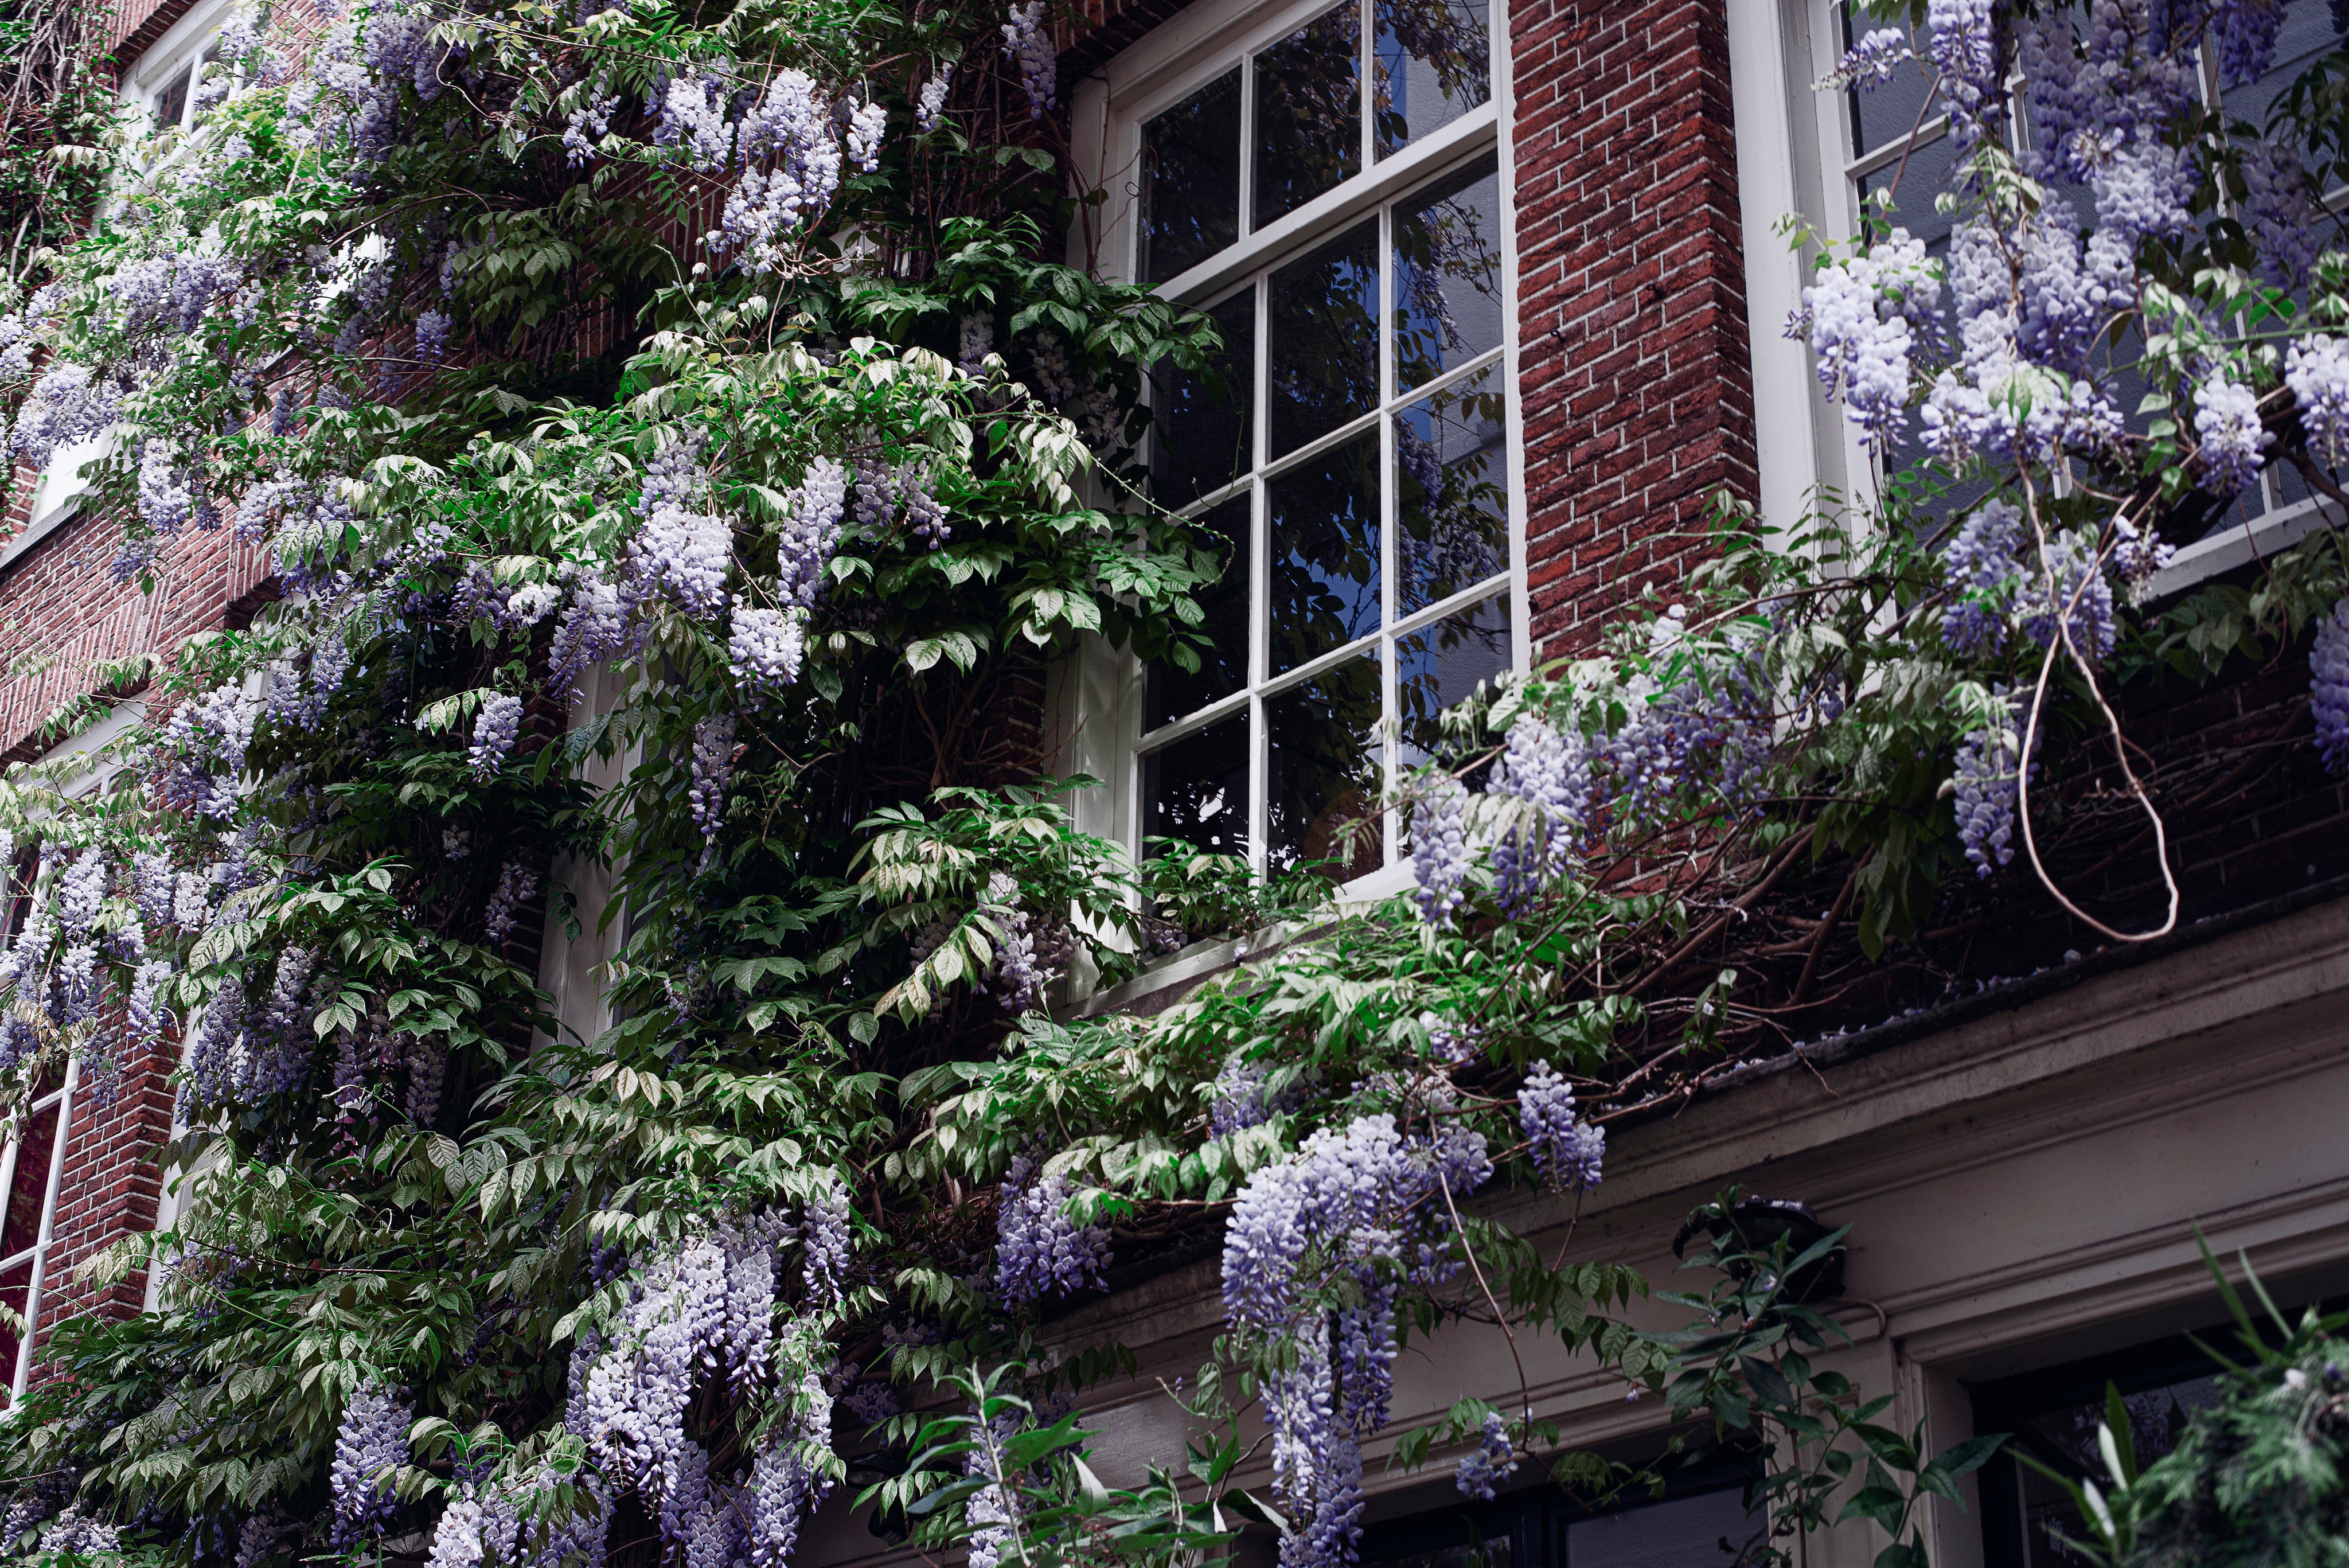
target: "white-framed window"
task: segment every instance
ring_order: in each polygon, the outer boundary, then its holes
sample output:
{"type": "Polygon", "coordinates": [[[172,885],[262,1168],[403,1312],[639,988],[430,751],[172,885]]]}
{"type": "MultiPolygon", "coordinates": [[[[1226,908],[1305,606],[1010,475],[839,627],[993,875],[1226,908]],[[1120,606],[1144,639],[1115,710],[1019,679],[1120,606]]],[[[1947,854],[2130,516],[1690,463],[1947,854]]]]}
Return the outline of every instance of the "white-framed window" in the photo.
{"type": "MultiPolygon", "coordinates": [[[[1808,85],[1830,72],[1851,46],[1881,23],[1860,15],[1848,0],[1784,0],[1780,20],[1788,88],[1795,96],[1793,143],[1815,146],[1823,169],[1801,207],[1836,238],[1855,237],[1868,211],[1926,241],[1931,254],[1946,255],[1954,220],[1937,200],[1951,188],[1954,164],[1948,119],[1923,71],[1904,66],[1891,82],[1869,89],[1816,92],[1808,85]]],[[[2289,544],[2326,522],[2304,479],[2289,462],[2266,466],[2259,483],[2241,493],[2151,586],[2154,595],[2172,592],[2289,544]]],[[[2261,126],[2273,101],[2313,60],[2348,39],[2331,0],[2286,0],[2274,62],[2255,84],[2223,88],[2213,48],[2201,51],[2200,78],[2205,105],[2261,126]]],[[[1886,474],[1923,461],[1924,451],[1912,425],[1909,441],[1883,459],[1872,459],[1846,422],[1838,466],[1864,482],[1851,488],[1873,493],[1886,474]]],[[[2132,344],[2102,346],[2115,403],[2135,429],[2152,416],[2137,412],[2145,387],[2132,344]]],[[[2029,146],[2033,130],[2027,86],[2018,76],[2009,99],[2009,133],[2015,146],[2029,146]]],[[[2056,183],[2048,194],[2069,203],[2085,225],[2095,223],[2094,194],[2085,189],[2056,183]]],[[[1951,512],[1966,504],[1975,492],[1961,487],[1940,504],[1951,512]]]]}
{"type": "Polygon", "coordinates": [[[1433,749],[1436,711],[1525,658],[1515,394],[1514,297],[1503,44],[1485,0],[1350,0],[1253,8],[1230,1],[1192,8],[1112,63],[1076,111],[1112,193],[1102,249],[1102,267],[1210,313],[1226,347],[1214,372],[1156,374],[1147,460],[1155,501],[1196,520],[1227,557],[1223,581],[1206,597],[1211,648],[1195,673],[1164,661],[1116,672],[1086,718],[1115,734],[1087,751],[1113,783],[1107,828],[1139,849],[1154,837],[1179,838],[1274,871],[1311,860],[1364,892],[1407,875],[1399,826],[1379,809],[1388,782],[1433,749]]]}
{"type": "Polygon", "coordinates": [[[204,91],[208,67],[220,58],[222,27],[233,7],[233,0],[217,0],[195,7],[140,56],[122,82],[122,96],[146,117],[145,133],[152,136],[173,130],[191,133],[212,98],[204,91]]]}
{"type": "MultiPolygon", "coordinates": [[[[50,1287],[50,1258],[66,1151],[72,1123],[78,1063],[71,1061],[31,1100],[28,1110],[5,1129],[5,1147],[0,1147],[0,1197],[6,1206],[0,1212],[0,1302],[10,1316],[0,1320],[0,1375],[12,1405],[26,1390],[42,1324],[45,1291],[50,1287]]],[[[3,867],[10,884],[5,925],[11,939],[28,915],[36,858],[29,850],[15,867],[3,867]]]]}

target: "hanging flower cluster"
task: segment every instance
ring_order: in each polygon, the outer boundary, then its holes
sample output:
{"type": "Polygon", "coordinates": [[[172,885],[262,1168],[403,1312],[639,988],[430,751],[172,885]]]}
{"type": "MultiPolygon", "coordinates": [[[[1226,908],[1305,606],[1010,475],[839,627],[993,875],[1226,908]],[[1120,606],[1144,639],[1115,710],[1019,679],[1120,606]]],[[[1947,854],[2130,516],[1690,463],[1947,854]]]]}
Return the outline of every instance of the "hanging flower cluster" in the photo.
{"type": "Polygon", "coordinates": [[[1361,1441],[1385,1423],[1392,1393],[1393,1316],[1401,1286],[1440,1282],[1458,1269],[1451,1243],[1452,1211],[1493,1174],[1482,1135],[1447,1123],[1431,1137],[1405,1137],[1390,1114],[1318,1132],[1289,1159],[1251,1175],[1233,1210],[1223,1250],[1223,1298],[1232,1324],[1288,1346],[1264,1375],[1266,1418],[1273,1428],[1273,1480],[1298,1520],[1280,1547],[1283,1568],[1321,1568],[1351,1561],[1362,1508],[1361,1441]],[[1359,1293],[1359,1304],[1329,1308],[1325,1293],[1341,1279],[1359,1293]]]}

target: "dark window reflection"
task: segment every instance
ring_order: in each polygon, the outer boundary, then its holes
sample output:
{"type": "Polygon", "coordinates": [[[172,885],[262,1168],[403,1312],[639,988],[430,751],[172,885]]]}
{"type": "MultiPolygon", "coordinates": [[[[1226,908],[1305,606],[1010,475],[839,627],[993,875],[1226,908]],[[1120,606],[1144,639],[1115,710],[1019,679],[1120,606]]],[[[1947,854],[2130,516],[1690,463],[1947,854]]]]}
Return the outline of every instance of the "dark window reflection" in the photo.
{"type": "Polygon", "coordinates": [[[1237,237],[1240,176],[1240,70],[1237,67],[1143,127],[1141,168],[1142,282],[1153,286],[1164,282],[1235,243],[1237,237]]]}
{"type": "Polygon", "coordinates": [[[1378,389],[1376,326],[1379,296],[1377,224],[1373,222],[1360,226],[1318,252],[1273,274],[1269,297],[1269,454],[1276,458],[1376,408],[1378,389]]]}
{"type": "Polygon", "coordinates": [[[1146,671],[1146,730],[1151,730],[1237,691],[1246,681],[1248,665],[1247,641],[1250,564],[1250,500],[1244,494],[1220,504],[1193,522],[1204,543],[1220,550],[1226,566],[1221,582],[1198,595],[1206,618],[1198,631],[1212,640],[1213,648],[1203,651],[1201,670],[1187,673],[1165,659],[1153,660],[1146,671]]]}
{"type": "Polygon", "coordinates": [[[1379,803],[1381,785],[1374,735],[1381,711],[1380,666],[1375,653],[1354,659],[1265,701],[1268,743],[1269,864],[1284,869],[1304,862],[1331,862],[1324,871],[1333,880],[1346,880],[1376,870],[1385,863],[1379,803]]]}
{"type": "Polygon", "coordinates": [[[1393,229],[1396,276],[1396,389],[1404,391],[1500,345],[1502,330],[1500,205],[1496,164],[1489,158],[1395,213],[1393,229]]]}
{"type": "MultiPolygon", "coordinates": [[[[1932,73],[1912,61],[1901,64],[1890,81],[1871,88],[1852,88],[1849,91],[1855,154],[1862,154],[1895,140],[1907,138],[1920,122],[1920,111],[1933,88],[1932,73]]],[[[1844,47],[1847,51],[1868,33],[1888,25],[1878,18],[1856,15],[1853,4],[1843,6],[1844,47]]],[[[1936,102],[1923,118],[1940,112],[1942,106],[1936,102]]],[[[1921,47],[1916,51],[1920,57],[1930,58],[1921,47]]]]}
{"type": "Polygon", "coordinates": [[[1376,157],[1383,158],[1417,139],[1423,138],[1486,102],[1490,96],[1490,56],[1486,4],[1482,0],[1378,0],[1373,87],[1373,122],[1376,157]]]}
{"type": "Polygon", "coordinates": [[[1378,629],[1382,620],[1377,443],[1375,432],[1366,432],[1272,480],[1267,487],[1269,525],[1271,672],[1284,672],[1378,629]]]}
{"type": "Polygon", "coordinates": [[[1398,712],[1402,737],[1401,766],[1412,769],[1441,753],[1440,711],[1467,697],[1480,682],[1489,682],[1512,666],[1513,655],[1508,598],[1505,593],[1450,616],[1397,642],[1398,712]]]}
{"type": "Polygon", "coordinates": [[[1359,171],[1361,138],[1357,10],[1350,2],[1330,11],[1256,56],[1254,70],[1257,143],[1250,225],[1259,229],[1330,190],[1359,171]]]}
{"type": "Polygon", "coordinates": [[[191,63],[179,71],[155,100],[154,110],[156,128],[159,131],[178,129],[183,118],[194,67],[191,63]]]}
{"type": "Polygon", "coordinates": [[[1226,345],[1215,369],[1196,376],[1163,362],[1154,378],[1154,440],[1152,471],[1159,502],[1175,509],[1231,482],[1249,468],[1251,454],[1250,389],[1254,379],[1255,294],[1251,287],[1209,311],[1226,345]]]}
{"type": "Polygon", "coordinates": [[[1505,381],[1500,366],[1491,366],[1400,412],[1395,426],[1399,612],[1407,615],[1506,571],[1508,564],[1505,381]]]}
{"type": "Polygon", "coordinates": [[[1247,718],[1243,713],[1151,753],[1143,758],[1143,836],[1178,838],[1202,850],[1231,855],[1247,855],[1250,811],[1247,718]]]}

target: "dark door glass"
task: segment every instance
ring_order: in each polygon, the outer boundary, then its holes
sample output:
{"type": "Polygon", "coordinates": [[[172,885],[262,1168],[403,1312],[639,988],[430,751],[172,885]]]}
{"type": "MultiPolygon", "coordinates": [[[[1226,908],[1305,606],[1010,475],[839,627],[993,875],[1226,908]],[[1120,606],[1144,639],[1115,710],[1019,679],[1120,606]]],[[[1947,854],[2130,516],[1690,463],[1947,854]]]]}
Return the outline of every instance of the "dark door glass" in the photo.
{"type": "Polygon", "coordinates": [[[1395,420],[1399,613],[1408,615],[1506,571],[1508,562],[1506,403],[1502,369],[1495,364],[1400,411],[1395,420]]]}
{"type": "Polygon", "coordinates": [[[1442,753],[1439,714],[1511,667],[1513,657],[1508,597],[1497,595],[1397,640],[1398,711],[1402,744],[1400,761],[1403,768],[1418,767],[1442,753]]]}

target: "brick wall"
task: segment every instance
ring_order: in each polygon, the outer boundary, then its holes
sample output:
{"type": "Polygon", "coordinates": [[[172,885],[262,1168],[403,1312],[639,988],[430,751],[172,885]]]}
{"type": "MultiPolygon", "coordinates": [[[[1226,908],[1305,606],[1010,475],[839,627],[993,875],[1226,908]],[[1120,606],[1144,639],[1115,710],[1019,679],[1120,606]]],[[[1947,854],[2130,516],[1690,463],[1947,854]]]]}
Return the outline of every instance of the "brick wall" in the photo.
{"type": "MultiPolygon", "coordinates": [[[[80,1263],[126,1235],[149,1231],[155,1223],[163,1175],[151,1155],[171,1137],[173,1095],[165,1079],[176,1061],[176,1046],[124,1064],[114,1096],[103,1103],[87,1076],[75,1094],[44,1280],[36,1349],[58,1323],[92,1311],[124,1317],[141,1310],[148,1280],[142,1268],[101,1292],[74,1277],[80,1263]]],[[[36,1361],[30,1379],[35,1386],[52,1379],[57,1369],[36,1361]]]]}
{"type": "Polygon", "coordinates": [[[1553,656],[1581,645],[1611,609],[1647,581],[1677,576],[1701,531],[1706,500],[1723,484],[1749,498],[1757,485],[1724,0],[1667,0],[1634,6],[1614,0],[1512,0],[1521,377],[1533,628],[1537,653],[1553,656]]]}

